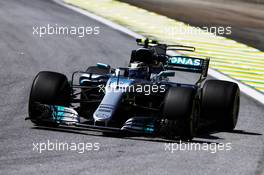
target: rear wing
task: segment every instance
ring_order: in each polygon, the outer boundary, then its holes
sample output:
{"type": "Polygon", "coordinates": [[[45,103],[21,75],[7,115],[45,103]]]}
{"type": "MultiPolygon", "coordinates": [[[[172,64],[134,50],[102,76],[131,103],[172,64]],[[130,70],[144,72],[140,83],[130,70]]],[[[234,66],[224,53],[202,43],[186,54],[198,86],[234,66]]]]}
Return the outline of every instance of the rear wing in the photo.
{"type": "Polygon", "coordinates": [[[147,38],[145,39],[136,39],[137,44],[140,46],[142,46],[146,48],[151,47],[155,47],[155,50],[161,50],[159,49],[163,50],[164,53],[169,50],[174,51],[186,51],[195,52],[195,48],[191,46],[177,45],[172,45],[162,44],[155,40],[152,40],[147,38]]]}
{"type": "Polygon", "coordinates": [[[136,40],[137,44],[146,48],[150,48],[149,47],[153,48],[158,55],[166,55],[168,58],[166,62],[165,69],[169,70],[173,70],[189,72],[197,73],[201,74],[199,81],[196,83],[200,83],[203,79],[207,77],[210,59],[208,58],[204,59],[200,58],[185,56],[182,55],[172,56],[167,55],[167,51],[184,51],[195,52],[195,48],[190,46],[178,45],[173,45],[161,44],[157,41],[155,40],[151,40],[147,38],[139,39],[136,40]]]}
{"type": "Polygon", "coordinates": [[[205,59],[192,57],[184,56],[169,56],[169,58],[167,62],[166,69],[171,70],[183,71],[187,72],[200,73],[203,77],[207,77],[208,70],[209,66],[210,59],[208,58],[205,59]]]}

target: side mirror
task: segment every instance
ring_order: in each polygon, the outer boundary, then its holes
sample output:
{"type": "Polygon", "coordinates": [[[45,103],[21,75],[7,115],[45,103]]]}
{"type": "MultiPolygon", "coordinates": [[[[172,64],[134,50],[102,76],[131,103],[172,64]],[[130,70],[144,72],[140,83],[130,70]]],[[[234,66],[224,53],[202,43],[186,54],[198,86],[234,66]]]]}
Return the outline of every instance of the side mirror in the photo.
{"type": "Polygon", "coordinates": [[[109,69],[110,67],[110,65],[102,63],[97,63],[96,66],[100,68],[102,68],[109,69]]]}
{"type": "Polygon", "coordinates": [[[158,76],[163,77],[174,77],[175,76],[175,72],[173,71],[161,71],[158,75],[158,76]]]}
{"type": "Polygon", "coordinates": [[[127,68],[120,67],[116,69],[115,70],[115,76],[126,76],[127,72],[127,68]]]}

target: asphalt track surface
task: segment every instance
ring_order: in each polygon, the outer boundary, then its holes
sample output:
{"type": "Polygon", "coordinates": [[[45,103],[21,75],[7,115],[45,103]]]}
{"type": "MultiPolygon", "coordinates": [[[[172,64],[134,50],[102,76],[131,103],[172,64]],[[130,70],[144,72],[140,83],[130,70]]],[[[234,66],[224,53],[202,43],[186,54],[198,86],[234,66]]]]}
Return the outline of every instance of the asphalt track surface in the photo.
{"type": "Polygon", "coordinates": [[[35,74],[41,70],[49,70],[63,72],[69,76],[77,69],[85,70],[87,66],[99,62],[107,62],[114,66],[125,65],[128,61],[131,49],[135,48],[134,39],[101,24],[82,15],[60,6],[51,1],[45,0],[9,0],[0,2],[0,51],[1,55],[0,72],[0,127],[0,174],[105,174],[258,174],[263,174],[264,166],[264,120],[263,116],[264,108],[247,96],[241,94],[241,107],[238,125],[233,133],[223,132],[200,136],[193,141],[197,143],[231,143],[232,147],[231,151],[219,151],[214,154],[209,151],[176,151],[172,153],[165,151],[165,140],[154,138],[135,137],[129,138],[122,138],[104,137],[99,133],[87,131],[74,131],[54,130],[34,127],[30,122],[23,119],[27,116],[27,103],[31,84],[35,74]],[[54,35],[41,38],[32,34],[34,26],[41,26],[49,24],[67,25],[78,26],[100,26],[100,35],[81,38],[74,36],[62,36],[54,35]],[[88,151],[81,154],[74,151],[46,151],[39,153],[33,150],[33,143],[48,142],[46,140],[69,143],[96,142],[100,143],[100,151],[88,151]]]}

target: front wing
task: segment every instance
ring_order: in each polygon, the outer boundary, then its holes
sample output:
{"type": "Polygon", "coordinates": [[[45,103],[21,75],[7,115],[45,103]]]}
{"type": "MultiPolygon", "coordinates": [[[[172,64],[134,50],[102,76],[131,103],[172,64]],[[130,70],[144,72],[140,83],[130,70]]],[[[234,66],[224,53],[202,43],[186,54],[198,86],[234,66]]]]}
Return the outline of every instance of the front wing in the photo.
{"type": "Polygon", "coordinates": [[[81,118],[78,114],[74,109],[62,106],[50,105],[43,104],[37,103],[34,107],[38,110],[39,116],[30,117],[26,118],[26,120],[30,120],[34,123],[38,123],[39,124],[44,123],[48,123],[53,124],[57,126],[68,126],[80,128],[84,128],[95,131],[110,132],[122,132],[142,134],[148,134],[152,135],[157,133],[158,124],[157,123],[156,119],[152,117],[133,117],[128,119],[123,125],[119,127],[115,127],[107,126],[97,125],[97,123],[91,120],[92,121],[82,121],[81,123],[81,118]]]}

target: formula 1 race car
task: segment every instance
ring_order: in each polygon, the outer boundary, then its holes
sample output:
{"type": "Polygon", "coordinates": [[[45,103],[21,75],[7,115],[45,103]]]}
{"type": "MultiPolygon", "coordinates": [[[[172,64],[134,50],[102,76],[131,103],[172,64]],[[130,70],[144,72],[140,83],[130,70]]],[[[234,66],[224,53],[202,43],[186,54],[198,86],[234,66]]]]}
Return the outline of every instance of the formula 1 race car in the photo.
{"type": "Polygon", "coordinates": [[[95,66],[88,67],[87,71],[77,71],[72,74],[70,82],[65,75],[60,73],[44,71],[38,73],[33,82],[29,99],[29,118],[35,125],[54,127],[67,126],[75,128],[86,128],[97,131],[102,131],[103,133],[114,132],[146,134],[174,139],[190,140],[205,123],[210,123],[218,130],[230,131],[234,129],[238,120],[240,91],[237,84],[232,82],[217,80],[206,80],[210,59],[205,59],[185,56],[177,54],[172,56],[167,54],[169,50],[177,53],[178,50],[190,51],[194,51],[196,48],[179,45],[169,45],[158,43],[157,41],[146,39],[137,39],[138,45],[143,46],[138,49],[132,51],[130,62],[128,67],[111,68],[108,64],[99,63],[95,66]],[[184,84],[176,82],[172,82],[169,78],[175,76],[175,71],[183,71],[199,74],[199,78],[195,84],[184,84]]]}

